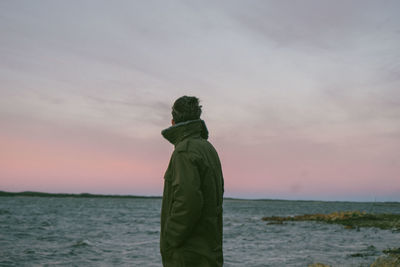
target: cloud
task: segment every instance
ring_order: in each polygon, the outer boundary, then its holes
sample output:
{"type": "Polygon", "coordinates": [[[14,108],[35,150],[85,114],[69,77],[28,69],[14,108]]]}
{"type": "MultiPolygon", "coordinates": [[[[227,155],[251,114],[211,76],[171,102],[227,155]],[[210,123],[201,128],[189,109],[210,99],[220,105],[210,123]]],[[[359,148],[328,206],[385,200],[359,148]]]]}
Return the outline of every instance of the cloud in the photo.
{"type": "Polygon", "coordinates": [[[399,21],[394,11],[398,2],[387,2],[383,5],[372,2],[350,2],[321,3],[317,1],[273,2],[257,1],[250,5],[237,1],[205,4],[172,2],[154,4],[154,2],[136,3],[124,2],[114,5],[99,1],[94,7],[87,1],[79,7],[70,3],[56,4],[44,1],[51,12],[45,12],[36,4],[3,3],[3,28],[6,42],[2,46],[4,60],[0,69],[1,79],[8,85],[2,92],[8,94],[17,87],[19,99],[12,99],[25,112],[35,112],[70,117],[115,121],[147,123],[141,119],[147,117],[148,124],[159,123],[168,118],[164,113],[175,98],[183,94],[198,94],[209,104],[209,117],[224,118],[226,125],[264,123],[266,128],[289,128],[319,124],[323,121],[336,123],[356,120],[361,117],[397,116],[398,80],[397,52],[399,21]],[[109,99],[101,102],[94,99],[109,99]],[[122,102],[132,103],[130,107],[122,102]]]}
{"type": "MultiPolygon", "coordinates": [[[[209,128],[211,141],[233,154],[246,151],[248,158],[258,162],[263,159],[273,160],[275,155],[281,161],[296,166],[302,161],[291,157],[291,147],[300,155],[326,160],[320,163],[331,176],[340,175],[328,164],[334,160],[329,153],[339,158],[336,166],[351,169],[339,159],[346,158],[359,169],[346,175],[363,175],[362,164],[371,164],[370,170],[382,170],[388,178],[391,172],[384,172],[383,163],[375,164],[368,159],[357,161],[358,154],[347,150],[346,145],[377,160],[374,150],[390,163],[397,155],[392,149],[400,132],[398,121],[400,115],[399,72],[400,18],[397,14],[399,2],[351,1],[322,2],[311,1],[254,1],[250,4],[242,1],[184,1],[111,2],[105,1],[62,2],[44,1],[0,2],[0,29],[2,33],[0,48],[0,107],[1,121],[16,131],[33,132],[42,126],[39,136],[48,137],[44,128],[51,133],[53,125],[65,125],[72,137],[62,135],[58,138],[83,146],[85,142],[78,140],[80,134],[96,139],[96,135],[105,142],[103,150],[136,150],[128,144],[132,141],[143,151],[149,148],[140,146],[140,142],[160,144],[160,131],[170,124],[170,108],[174,100],[181,95],[196,95],[202,100],[203,114],[209,128]],[[260,153],[261,148],[272,149],[275,153],[260,153]],[[12,120],[17,125],[27,125],[23,129],[9,125],[12,120]],[[364,150],[364,145],[373,143],[371,150],[364,150]],[[230,149],[236,145],[242,149],[230,149]]],[[[235,179],[248,171],[255,175],[269,171],[261,166],[248,166],[242,170],[235,164],[229,165],[227,173],[235,179]]],[[[305,170],[286,171],[283,163],[280,170],[271,165],[277,177],[295,176],[305,170]]],[[[293,178],[280,188],[301,188],[305,192],[306,185],[293,178]]],[[[315,172],[308,172],[307,181],[317,179],[315,172]]],[[[395,174],[395,167],[389,169],[395,174]]]]}

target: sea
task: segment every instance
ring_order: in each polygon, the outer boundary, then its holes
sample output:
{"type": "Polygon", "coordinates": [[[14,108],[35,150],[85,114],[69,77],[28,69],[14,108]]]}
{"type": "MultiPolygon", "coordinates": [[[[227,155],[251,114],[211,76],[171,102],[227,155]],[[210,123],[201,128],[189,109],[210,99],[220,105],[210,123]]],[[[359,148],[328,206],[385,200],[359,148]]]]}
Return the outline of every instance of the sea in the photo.
{"type": "MultiPolygon", "coordinates": [[[[160,219],[161,198],[123,198],[19,197],[0,197],[0,266],[123,266],[158,267],[162,266],[159,250],[160,219]]],[[[400,247],[400,232],[370,228],[346,229],[342,226],[320,222],[288,222],[281,225],[269,225],[260,219],[264,216],[288,216],[315,213],[330,213],[336,211],[365,211],[371,213],[400,213],[400,203],[377,203],[264,200],[245,200],[225,199],[224,204],[224,266],[252,267],[265,266],[307,266],[314,263],[322,263],[332,266],[368,266],[388,248],[400,247]]]]}

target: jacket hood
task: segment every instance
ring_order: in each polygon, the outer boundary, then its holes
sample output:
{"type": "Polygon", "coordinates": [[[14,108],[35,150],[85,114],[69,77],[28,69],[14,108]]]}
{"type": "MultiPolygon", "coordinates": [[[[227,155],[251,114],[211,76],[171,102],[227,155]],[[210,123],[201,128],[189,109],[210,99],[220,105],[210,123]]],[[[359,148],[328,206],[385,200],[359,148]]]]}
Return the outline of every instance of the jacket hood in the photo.
{"type": "Polygon", "coordinates": [[[197,135],[205,139],[208,139],[209,134],[206,125],[204,121],[200,119],[196,119],[178,123],[169,127],[169,128],[164,129],[161,133],[165,139],[167,139],[171,144],[175,145],[184,139],[189,136],[195,136],[197,135]]]}

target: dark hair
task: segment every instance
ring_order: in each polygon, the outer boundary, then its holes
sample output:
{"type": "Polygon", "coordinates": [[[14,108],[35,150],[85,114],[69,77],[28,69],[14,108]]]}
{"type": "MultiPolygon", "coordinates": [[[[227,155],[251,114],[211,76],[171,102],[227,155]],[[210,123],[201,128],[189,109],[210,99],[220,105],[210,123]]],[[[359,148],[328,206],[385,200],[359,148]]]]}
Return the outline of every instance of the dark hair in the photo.
{"type": "Polygon", "coordinates": [[[201,108],[203,107],[199,104],[199,100],[197,97],[191,96],[186,96],[186,95],[177,99],[174,103],[172,109],[172,116],[175,123],[183,122],[185,121],[199,119],[202,112],[201,108]]]}

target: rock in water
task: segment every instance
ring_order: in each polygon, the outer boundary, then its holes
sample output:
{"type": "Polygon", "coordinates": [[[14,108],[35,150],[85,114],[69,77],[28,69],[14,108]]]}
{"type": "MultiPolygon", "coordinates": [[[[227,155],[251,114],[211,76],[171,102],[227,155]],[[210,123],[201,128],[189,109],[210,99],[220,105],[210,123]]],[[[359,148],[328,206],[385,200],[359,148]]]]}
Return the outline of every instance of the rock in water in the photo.
{"type": "Polygon", "coordinates": [[[395,257],[395,256],[390,255],[388,256],[382,256],[377,259],[374,263],[372,263],[370,267],[399,267],[400,265],[400,258],[395,257]]]}

